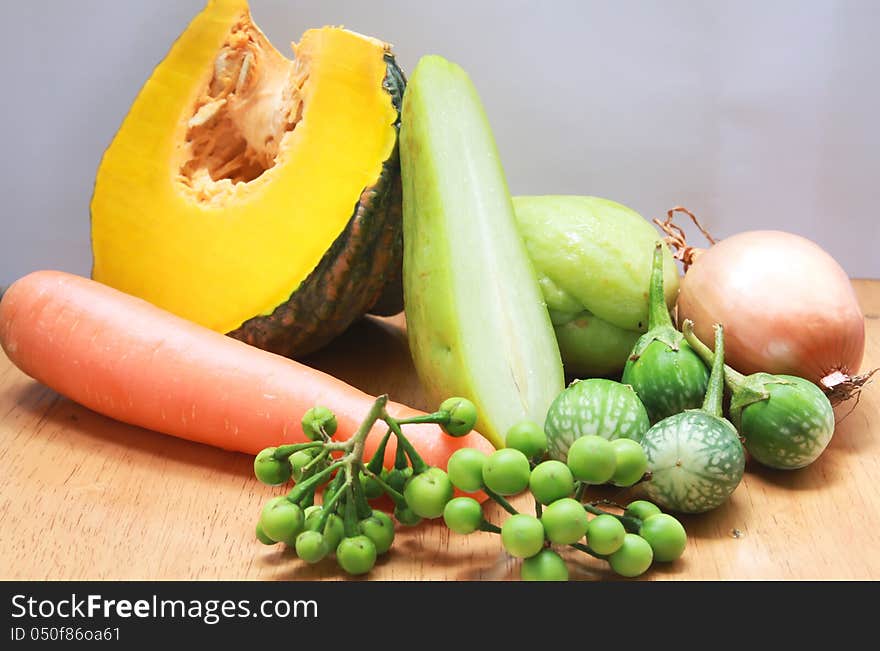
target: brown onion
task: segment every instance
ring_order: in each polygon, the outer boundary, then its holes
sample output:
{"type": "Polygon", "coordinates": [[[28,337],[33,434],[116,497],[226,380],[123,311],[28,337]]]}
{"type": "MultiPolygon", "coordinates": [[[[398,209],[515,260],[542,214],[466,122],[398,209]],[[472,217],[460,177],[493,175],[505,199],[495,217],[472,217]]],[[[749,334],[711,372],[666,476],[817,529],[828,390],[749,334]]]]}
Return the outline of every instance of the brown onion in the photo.
{"type": "Polygon", "coordinates": [[[725,239],[696,254],[681,283],[678,304],[679,323],[688,318],[695,323],[695,333],[704,342],[713,342],[713,323],[724,323],[727,363],[743,374],[762,372],[799,376],[819,384],[833,398],[844,399],[867,378],[857,378],[865,347],[865,323],[855,292],[846,273],[830,255],[810,240],[790,233],[775,231],[748,231],[725,239]]]}

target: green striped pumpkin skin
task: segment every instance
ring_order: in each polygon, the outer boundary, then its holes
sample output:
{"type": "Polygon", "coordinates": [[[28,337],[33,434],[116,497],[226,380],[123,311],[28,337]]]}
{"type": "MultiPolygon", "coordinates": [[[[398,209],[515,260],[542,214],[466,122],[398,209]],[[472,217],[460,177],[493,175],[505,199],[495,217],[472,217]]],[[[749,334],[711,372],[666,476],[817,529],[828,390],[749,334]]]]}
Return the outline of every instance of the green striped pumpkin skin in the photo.
{"type": "Polygon", "coordinates": [[[745,454],[736,430],[731,423],[700,410],[690,410],[660,421],[645,434],[642,445],[648,457],[648,469],[652,476],[650,480],[641,485],[647,497],[663,508],[684,513],[700,513],[716,508],[725,502],[738,486],[743,476],[745,464],[745,454]]]}
{"type": "Polygon", "coordinates": [[[647,413],[631,386],[605,379],[588,379],[576,381],[558,395],[548,411],[544,427],[547,438],[550,457],[562,461],[566,460],[569,447],[576,439],[586,435],[599,435],[609,440],[628,438],[640,442],[650,425],[647,413]]]}
{"type": "MultiPolygon", "coordinates": [[[[682,340],[677,351],[671,349],[664,341],[654,340],[641,353],[637,359],[628,358],[623,372],[622,381],[632,386],[647,410],[651,423],[657,423],[663,419],[690,409],[698,409],[702,404],[706,391],[709,373],[704,363],[686,341],[682,340]]],[[[640,345],[641,341],[635,345],[637,350],[640,345]]],[[[643,337],[651,337],[650,333],[643,337]]]]}
{"type": "Polygon", "coordinates": [[[766,384],[770,399],[753,402],[731,416],[737,424],[750,454],[761,464],[778,469],[797,469],[809,465],[819,457],[828,445],[833,435],[835,425],[834,414],[829,400],[816,385],[804,379],[792,376],[780,375],[788,384],[766,384]]]}

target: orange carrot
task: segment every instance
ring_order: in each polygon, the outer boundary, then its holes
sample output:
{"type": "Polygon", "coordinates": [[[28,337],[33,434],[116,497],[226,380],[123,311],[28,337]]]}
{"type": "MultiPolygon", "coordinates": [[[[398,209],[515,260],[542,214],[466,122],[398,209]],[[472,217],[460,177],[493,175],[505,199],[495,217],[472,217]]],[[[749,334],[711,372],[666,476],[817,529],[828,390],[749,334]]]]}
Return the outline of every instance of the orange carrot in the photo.
{"type": "MultiPolygon", "coordinates": [[[[108,417],[163,433],[251,455],[268,446],[306,441],[300,422],[306,410],[319,404],[329,408],[337,415],[338,429],[335,438],[343,440],[354,434],[375,399],[336,378],[292,360],[253,347],[170,314],[142,300],[83,277],[55,271],[37,271],[11,284],[0,302],[0,344],[12,362],[25,373],[67,397],[108,417]]],[[[490,453],[492,446],[476,432],[457,439],[444,434],[437,425],[407,425],[406,434],[427,463],[445,468],[449,456],[460,447],[475,447],[490,453]]],[[[423,413],[389,401],[387,411],[397,419],[423,413]]],[[[385,430],[379,422],[367,438],[366,455],[370,457],[385,430]]],[[[394,446],[389,444],[385,465],[392,466],[394,446]]]]}

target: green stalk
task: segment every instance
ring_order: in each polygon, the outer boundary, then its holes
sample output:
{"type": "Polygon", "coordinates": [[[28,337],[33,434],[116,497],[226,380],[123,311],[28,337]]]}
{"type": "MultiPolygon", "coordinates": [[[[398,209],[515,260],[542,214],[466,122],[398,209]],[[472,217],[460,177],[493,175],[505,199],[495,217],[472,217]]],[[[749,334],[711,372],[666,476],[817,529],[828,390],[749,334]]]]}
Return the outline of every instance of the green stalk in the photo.
{"type": "Polygon", "coordinates": [[[325,469],[315,474],[306,480],[299,483],[289,492],[288,499],[294,503],[298,503],[310,489],[313,489],[319,485],[336,470],[345,466],[345,462],[341,461],[337,461],[329,466],[325,469]]]}
{"type": "Polygon", "coordinates": [[[367,415],[356,432],[345,445],[350,447],[345,447],[352,459],[362,461],[365,441],[374,424],[384,412],[384,408],[388,400],[387,393],[376,398],[367,415]]]}
{"type": "Polygon", "coordinates": [[[488,496],[497,503],[509,513],[513,515],[519,514],[518,512],[505,498],[484,486],[482,490],[488,496]]]}
{"type": "Polygon", "coordinates": [[[597,515],[609,514],[609,512],[599,508],[592,504],[588,503],[584,503],[583,506],[586,511],[592,514],[597,515]]]}
{"type": "Polygon", "coordinates": [[[311,441],[311,442],[278,446],[272,456],[277,460],[285,460],[295,453],[302,450],[318,447],[323,445],[323,442],[319,441],[311,441]]]}
{"type": "Polygon", "coordinates": [[[648,332],[660,326],[674,328],[666,302],[664,290],[663,253],[664,244],[659,240],[655,245],[652,261],[652,269],[649,288],[649,299],[648,332]]]}
{"type": "Polygon", "coordinates": [[[330,452],[329,450],[324,449],[317,455],[307,464],[303,468],[304,476],[316,467],[320,464],[322,460],[329,456],[330,452]]]}
{"type": "Polygon", "coordinates": [[[314,505],[314,500],[315,496],[316,488],[311,488],[313,489],[308,490],[304,496],[300,500],[299,505],[304,509],[314,505]]]}
{"type": "Polygon", "coordinates": [[[715,352],[705,398],[703,403],[702,410],[718,418],[722,418],[722,404],[724,392],[724,355],[723,326],[719,324],[714,325],[715,337],[715,352]]]}
{"type": "Polygon", "coordinates": [[[392,431],[389,427],[381,440],[373,456],[368,464],[365,468],[377,476],[382,471],[387,444],[390,438],[392,431]]]}
{"type": "Polygon", "coordinates": [[[344,483],[344,473],[339,472],[334,478],[333,481],[329,483],[323,494],[322,508],[327,508],[327,504],[331,503],[335,504],[338,494],[341,493],[341,489],[344,483]]]}
{"type": "Polygon", "coordinates": [[[396,440],[396,447],[394,468],[398,470],[403,470],[408,467],[409,463],[405,452],[399,437],[396,440]]]}
{"type": "Polygon", "coordinates": [[[426,471],[429,467],[402,432],[398,422],[384,411],[382,417],[397,437],[398,451],[402,446],[412,465],[413,469],[413,474],[416,475],[426,471]]]}
{"type": "Polygon", "coordinates": [[[366,471],[366,475],[375,479],[396,505],[402,508],[407,506],[404,496],[384,481],[379,474],[374,473],[368,469],[366,471]]]}
{"type": "Polygon", "coordinates": [[[372,513],[372,509],[363,490],[363,487],[354,469],[354,465],[348,467],[348,473],[352,476],[352,491],[355,503],[358,520],[369,517],[372,513]]]}
{"type": "Polygon", "coordinates": [[[398,425],[415,424],[446,424],[450,421],[450,416],[449,412],[443,411],[440,411],[420,416],[416,416],[405,419],[397,420],[398,425]]]}
{"type": "Polygon", "coordinates": [[[351,478],[349,477],[346,481],[345,489],[344,490],[346,499],[343,519],[345,535],[347,537],[353,537],[358,535],[357,516],[357,507],[355,501],[351,478]]]}
{"type": "Polygon", "coordinates": [[[581,543],[572,543],[570,546],[581,551],[590,555],[598,559],[607,560],[608,556],[601,555],[592,550],[590,547],[585,544],[581,543]]]}
{"type": "Polygon", "coordinates": [[[583,504],[583,506],[586,511],[595,515],[610,515],[616,518],[623,524],[625,529],[630,533],[637,533],[641,527],[642,523],[640,519],[629,516],[616,514],[599,508],[593,504],[587,503],[583,504]]]}
{"type": "Polygon", "coordinates": [[[334,481],[325,493],[326,500],[322,503],[322,509],[316,525],[316,530],[323,533],[327,522],[337,503],[344,493],[342,480],[343,473],[339,473],[334,481]],[[331,490],[332,494],[328,495],[331,490]]]}
{"type": "MultiPolygon", "coordinates": [[[[713,369],[715,364],[715,353],[706,346],[695,334],[693,328],[693,322],[687,318],[682,325],[682,331],[686,340],[689,344],[706,363],[712,365],[713,369]]],[[[722,364],[723,368],[723,376],[729,386],[733,392],[740,390],[745,383],[746,377],[742,374],[729,366],[722,364]]],[[[717,333],[716,331],[716,351],[717,349],[717,333]]],[[[723,344],[722,346],[722,363],[723,361],[723,344]]]]}
{"type": "Polygon", "coordinates": [[[485,520],[480,523],[478,530],[483,531],[499,534],[501,533],[501,528],[485,520]]]}

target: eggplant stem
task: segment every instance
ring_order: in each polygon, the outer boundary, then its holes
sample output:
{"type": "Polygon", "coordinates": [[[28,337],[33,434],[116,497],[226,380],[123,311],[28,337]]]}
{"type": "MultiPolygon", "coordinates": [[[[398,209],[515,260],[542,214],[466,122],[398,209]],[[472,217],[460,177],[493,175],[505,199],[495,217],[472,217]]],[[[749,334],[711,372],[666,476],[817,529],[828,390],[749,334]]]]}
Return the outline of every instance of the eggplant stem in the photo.
{"type": "MultiPolygon", "coordinates": [[[[722,324],[714,324],[715,336],[715,347],[711,371],[702,410],[718,418],[722,417],[722,406],[724,391],[724,351],[723,328],[722,324]]],[[[690,327],[685,326],[692,333],[692,322],[686,319],[685,324],[690,324],[690,327]]]]}
{"type": "Polygon", "coordinates": [[[655,245],[652,261],[652,268],[649,289],[649,300],[648,331],[653,330],[659,326],[674,327],[666,302],[664,290],[663,254],[664,245],[662,241],[658,241],[655,245]]]}
{"type": "MultiPolygon", "coordinates": [[[[687,318],[682,325],[682,332],[685,339],[691,347],[702,358],[704,362],[710,365],[714,365],[715,356],[713,351],[706,346],[695,334],[693,328],[693,322],[687,318]]],[[[724,372],[724,377],[733,392],[737,392],[747,378],[743,375],[726,364],[723,366],[724,372]]]]}

